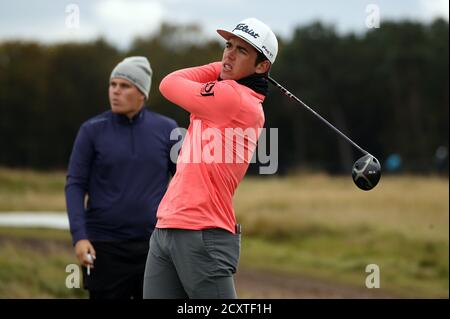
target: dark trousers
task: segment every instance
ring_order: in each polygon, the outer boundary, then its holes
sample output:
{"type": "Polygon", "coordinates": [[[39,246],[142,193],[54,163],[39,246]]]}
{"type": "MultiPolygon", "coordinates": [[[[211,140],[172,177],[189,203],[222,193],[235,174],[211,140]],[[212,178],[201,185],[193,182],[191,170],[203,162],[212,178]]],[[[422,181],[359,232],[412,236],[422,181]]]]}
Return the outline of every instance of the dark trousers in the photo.
{"type": "Polygon", "coordinates": [[[89,269],[91,274],[87,275],[87,269],[83,267],[84,288],[88,290],[90,299],[142,299],[143,293],[143,282],[145,267],[149,246],[148,241],[143,242],[139,241],[121,242],[99,242],[93,241],[92,244],[96,252],[96,259],[94,263],[94,268],[89,269]]]}

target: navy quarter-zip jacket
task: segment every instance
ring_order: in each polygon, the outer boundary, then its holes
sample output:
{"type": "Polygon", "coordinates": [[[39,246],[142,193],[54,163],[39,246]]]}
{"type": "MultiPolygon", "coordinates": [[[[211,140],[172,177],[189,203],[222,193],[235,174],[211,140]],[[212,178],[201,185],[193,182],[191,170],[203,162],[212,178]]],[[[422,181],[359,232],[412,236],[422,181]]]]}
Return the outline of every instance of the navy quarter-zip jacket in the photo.
{"type": "Polygon", "coordinates": [[[69,164],[65,189],[67,208],[73,244],[82,239],[101,241],[120,241],[149,240],[156,221],[156,212],[161,199],[166,191],[170,176],[175,174],[176,163],[170,160],[170,149],[178,140],[170,140],[171,131],[177,128],[177,124],[174,120],[150,111],[144,107],[133,119],[108,111],[86,121],[80,128],[74,144],[69,164]]]}

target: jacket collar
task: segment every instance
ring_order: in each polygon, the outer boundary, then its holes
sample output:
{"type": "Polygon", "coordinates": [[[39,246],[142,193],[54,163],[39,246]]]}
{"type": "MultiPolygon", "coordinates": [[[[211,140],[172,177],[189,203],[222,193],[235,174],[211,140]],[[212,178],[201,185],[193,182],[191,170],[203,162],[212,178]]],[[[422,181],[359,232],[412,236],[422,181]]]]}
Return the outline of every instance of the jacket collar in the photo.
{"type": "Polygon", "coordinates": [[[140,111],[131,118],[131,119],[127,116],[123,114],[121,114],[113,113],[113,117],[117,120],[118,123],[123,124],[136,124],[140,122],[144,119],[145,115],[146,106],[144,104],[140,111]]]}

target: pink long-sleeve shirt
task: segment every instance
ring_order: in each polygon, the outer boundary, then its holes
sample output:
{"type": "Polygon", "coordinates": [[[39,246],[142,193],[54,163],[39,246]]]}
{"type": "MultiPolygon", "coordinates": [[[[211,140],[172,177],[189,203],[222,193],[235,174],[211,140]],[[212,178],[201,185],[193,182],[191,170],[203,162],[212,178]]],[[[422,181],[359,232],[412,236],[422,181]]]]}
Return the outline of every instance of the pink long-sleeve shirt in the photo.
{"type": "Polygon", "coordinates": [[[232,203],[232,198],[238,185],[246,173],[264,123],[264,115],[262,107],[264,96],[232,80],[217,81],[221,70],[221,63],[217,62],[202,66],[180,70],[167,75],[160,84],[160,91],[167,99],[190,113],[190,123],[177,162],[177,170],[157,211],[157,228],[172,228],[196,230],[208,228],[223,228],[235,234],[236,219],[232,203]]]}

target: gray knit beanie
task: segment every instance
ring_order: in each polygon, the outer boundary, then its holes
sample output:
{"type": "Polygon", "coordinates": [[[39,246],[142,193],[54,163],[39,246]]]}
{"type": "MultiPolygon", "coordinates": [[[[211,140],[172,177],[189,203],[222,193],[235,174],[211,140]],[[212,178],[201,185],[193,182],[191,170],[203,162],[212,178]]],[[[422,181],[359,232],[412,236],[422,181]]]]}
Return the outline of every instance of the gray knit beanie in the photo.
{"type": "Polygon", "coordinates": [[[146,57],[138,56],[131,57],[127,57],[116,66],[113,70],[111,74],[110,79],[115,78],[122,78],[127,80],[131,82],[145,95],[146,99],[148,99],[151,84],[152,70],[149,62],[146,57]]]}

